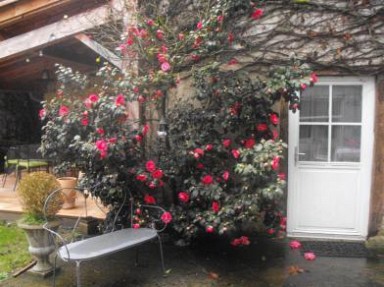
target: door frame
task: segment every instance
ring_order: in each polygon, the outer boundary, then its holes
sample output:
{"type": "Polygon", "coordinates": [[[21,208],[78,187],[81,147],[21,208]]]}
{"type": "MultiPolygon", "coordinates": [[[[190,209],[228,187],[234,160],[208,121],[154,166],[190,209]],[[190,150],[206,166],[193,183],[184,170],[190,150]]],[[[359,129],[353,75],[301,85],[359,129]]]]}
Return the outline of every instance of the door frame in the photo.
{"type": "MultiPolygon", "coordinates": [[[[295,160],[295,148],[299,143],[299,111],[295,113],[289,112],[288,123],[288,189],[287,212],[287,237],[321,238],[328,239],[357,240],[365,240],[368,234],[370,206],[373,158],[374,140],[375,101],[375,81],[374,77],[336,77],[320,77],[318,84],[363,84],[362,113],[362,119],[364,122],[364,127],[361,132],[361,158],[365,160],[361,165],[361,170],[362,186],[364,186],[364,190],[361,195],[356,222],[356,230],[342,234],[335,234],[331,232],[319,232],[300,229],[298,221],[298,216],[295,212],[295,200],[298,200],[294,190],[297,183],[295,176],[296,167],[295,160]]],[[[335,168],[341,164],[335,163],[335,168]]]]}

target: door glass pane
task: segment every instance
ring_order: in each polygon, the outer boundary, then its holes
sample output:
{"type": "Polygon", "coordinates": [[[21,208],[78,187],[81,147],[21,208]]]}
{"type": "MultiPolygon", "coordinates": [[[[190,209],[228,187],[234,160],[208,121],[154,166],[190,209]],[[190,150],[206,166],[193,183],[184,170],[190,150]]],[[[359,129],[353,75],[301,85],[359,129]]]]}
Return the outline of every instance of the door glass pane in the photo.
{"type": "Polygon", "coordinates": [[[301,107],[300,112],[300,122],[328,122],[329,106],[329,86],[314,86],[309,88],[302,92],[301,97],[301,104],[300,102],[301,107]]]}
{"type": "Polygon", "coordinates": [[[332,107],[332,122],[361,122],[361,118],[362,98],[362,86],[356,86],[333,86],[332,107]]]}
{"type": "Polygon", "coordinates": [[[346,162],[360,162],[360,149],[361,127],[359,126],[333,126],[332,129],[331,161],[346,162]]]}
{"type": "Polygon", "coordinates": [[[300,125],[299,156],[299,161],[327,161],[328,159],[327,154],[328,156],[328,126],[312,125],[300,125]]]}

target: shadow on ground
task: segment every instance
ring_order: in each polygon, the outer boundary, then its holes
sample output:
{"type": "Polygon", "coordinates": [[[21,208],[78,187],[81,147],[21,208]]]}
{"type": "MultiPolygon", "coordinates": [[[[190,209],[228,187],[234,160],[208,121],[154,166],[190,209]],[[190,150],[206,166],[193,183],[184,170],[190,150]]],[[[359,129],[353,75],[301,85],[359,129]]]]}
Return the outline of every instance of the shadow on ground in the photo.
{"type": "MultiPolygon", "coordinates": [[[[235,248],[208,243],[192,247],[177,247],[167,242],[164,247],[166,267],[169,271],[168,275],[163,275],[160,262],[158,246],[155,242],[140,247],[140,265],[135,267],[135,250],[129,250],[118,253],[93,261],[82,263],[82,286],[119,287],[143,286],[170,287],[203,287],[208,286],[259,287],[378,287],[384,287],[384,259],[372,258],[319,257],[313,262],[308,262],[303,259],[299,251],[288,250],[286,241],[264,241],[254,242],[250,247],[235,248]],[[297,266],[304,272],[293,275],[291,266],[297,266]]],[[[44,279],[25,273],[16,278],[12,278],[0,283],[0,286],[9,287],[36,287],[51,286],[51,278],[44,279]]],[[[57,275],[57,285],[62,287],[75,286],[75,265],[59,262],[60,270],[57,275]]]]}

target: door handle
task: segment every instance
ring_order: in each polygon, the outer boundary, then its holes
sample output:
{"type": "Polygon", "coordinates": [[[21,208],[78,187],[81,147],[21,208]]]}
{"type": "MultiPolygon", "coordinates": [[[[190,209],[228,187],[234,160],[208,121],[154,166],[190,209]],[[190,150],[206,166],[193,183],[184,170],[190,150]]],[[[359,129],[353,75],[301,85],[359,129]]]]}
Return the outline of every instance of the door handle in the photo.
{"type": "Polygon", "coordinates": [[[295,166],[299,160],[299,156],[302,155],[303,155],[303,156],[307,154],[305,153],[301,153],[299,152],[299,148],[296,146],[294,150],[295,151],[294,158],[295,166]]]}

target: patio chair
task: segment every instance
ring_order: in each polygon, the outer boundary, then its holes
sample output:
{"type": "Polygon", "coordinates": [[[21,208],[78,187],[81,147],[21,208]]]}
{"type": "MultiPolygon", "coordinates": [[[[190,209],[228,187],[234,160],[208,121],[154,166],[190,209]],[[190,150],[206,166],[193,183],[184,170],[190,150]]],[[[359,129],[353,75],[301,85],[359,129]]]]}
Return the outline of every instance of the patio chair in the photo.
{"type": "MultiPolygon", "coordinates": [[[[160,228],[155,223],[161,222],[160,217],[165,210],[157,206],[142,205],[139,207],[148,210],[152,209],[159,214],[159,219],[155,219],[153,224],[149,227],[136,229],[131,227],[117,230],[114,227],[111,232],[91,237],[76,236],[78,228],[82,215],[79,216],[70,233],[71,236],[64,236],[58,232],[49,228],[48,219],[43,228],[49,231],[56,240],[56,254],[54,262],[53,286],[56,286],[56,273],[57,257],[60,257],[62,261],[69,263],[73,261],[76,265],[76,283],[78,287],[81,287],[81,273],[80,266],[83,261],[88,261],[112,254],[126,249],[135,247],[155,239],[159,242],[161,265],[164,273],[165,272],[164,259],[161,239],[159,233],[167,228],[164,222],[160,228]]],[[[49,210],[50,204],[57,193],[62,193],[63,187],[51,193],[46,200],[44,207],[44,215],[49,210]]],[[[113,221],[114,225],[126,201],[126,195],[116,214],[113,221]]],[[[130,208],[131,226],[133,226],[133,214],[134,202],[132,198],[130,200],[130,208]]],[[[86,195],[82,189],[76,188],[76,190],[82,193],[85,198],[84,212],[83,216],[87,214],[86,195]]]]}

